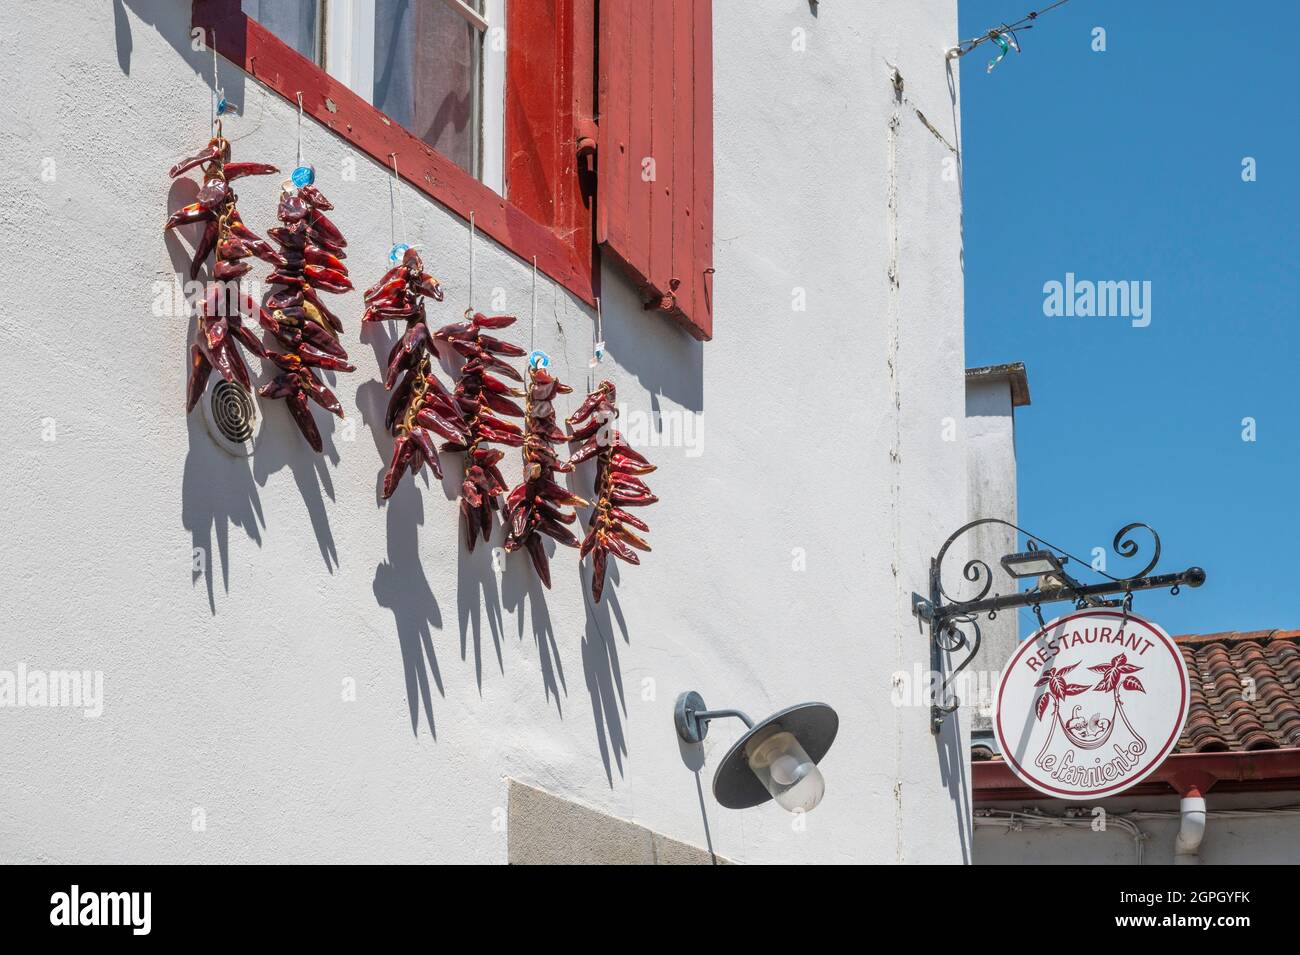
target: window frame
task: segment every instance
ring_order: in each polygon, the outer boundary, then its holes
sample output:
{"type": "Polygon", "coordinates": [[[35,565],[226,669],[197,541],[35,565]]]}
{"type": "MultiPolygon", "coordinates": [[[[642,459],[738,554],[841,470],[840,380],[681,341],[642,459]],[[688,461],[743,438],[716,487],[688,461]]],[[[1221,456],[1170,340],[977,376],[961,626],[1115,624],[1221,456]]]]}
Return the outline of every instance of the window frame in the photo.
{"type": "MultiPolygon", "coordinates": [[[[480,14],[465,0],[434,0],[443,3],[479,34],[480,50],[475,51],[476,89],[474,93],[472,122],[477,130],[472,145],[472,163],[481,181],[499,195],[505,195],[504,155],[506,52],[502,43],[498,49],[496,28],[504,29],[506,22],[506,0],[483,0],[484,13],[480,14]]],[[[374,44],[376,0],[322,0],[320,55],[316,59],[317,65],[373,106],[374,44]]]]}
{"type": "MultiPolygon", "coordinates": [[[[217,53],[296,107],[301,92],[303,111],[389,171],[392,153],[397,153],[400,178],[467,222],[472,212],[476,228],[530,265],[535,259],[538,270],[591,306],[598,291],[597,261],[591,237],[591,202],[516,203],[501,195],[379,111],[340,80],[287,45],[242,11],[240,0],[193,0],[191,26],[204,30],[205,42],[214,45],[217,53]]],[[[535,150],[539,175],[567,195],[580,188],[575,146],[590,120],[583,109],[532,111],[529,97],[512,96],[509,88],[503,90],[507,109],[527,109],[529,122],[545,124],[565,149],[535,150]]],[[[574,40],[589,29],[593,0],[555,0],[556,14],[571,21],[568,28],[548,34],[522,28],[518,34],[535,43],[555,43],[551,56],[573,68],[573,76],[594,77],[594,46],[574,40]]],[[[508,3],[507,37],[513,32],[516,11],[532,9],[531,3],[508,3]]],[[[507,113],[503,154],[516,153],[527,144],[513,142],[507,113]]],[[[531,87],[528,77],[507,77],[505,87],[531,87]]]]}

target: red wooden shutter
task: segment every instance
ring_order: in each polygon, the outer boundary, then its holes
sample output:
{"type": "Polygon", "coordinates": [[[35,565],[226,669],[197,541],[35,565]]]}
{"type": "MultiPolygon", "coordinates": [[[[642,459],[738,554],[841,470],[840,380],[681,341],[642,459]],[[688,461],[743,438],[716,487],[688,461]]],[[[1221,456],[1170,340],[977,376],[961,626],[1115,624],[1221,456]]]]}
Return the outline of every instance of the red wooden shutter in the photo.
{"type": "Polygon", "coordinates": [[[648,308],[659,308],[683,323],[696,338],[707,340],[712,336],[712,189],[713,183],[712,0],[599,0],[597,240],[644,289],[648,308]]]}

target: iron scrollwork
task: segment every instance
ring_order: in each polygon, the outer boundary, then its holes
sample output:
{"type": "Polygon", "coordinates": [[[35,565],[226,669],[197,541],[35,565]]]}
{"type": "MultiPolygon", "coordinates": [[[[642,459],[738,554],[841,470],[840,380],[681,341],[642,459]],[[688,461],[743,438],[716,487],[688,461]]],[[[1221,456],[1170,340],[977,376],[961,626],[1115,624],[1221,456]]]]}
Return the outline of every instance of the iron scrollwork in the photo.
{"type": "Polygon", "coordinates": [[[946,656],[969,649],[968,653],[936,688],[931,708],[933,732],[938,732],[946,716],[957,709],[961,701],[948,693],[956,677],[972,663],[981,643],[978,615],[986,613],[992,620],[1001,609],[1031,607],[1042,624],[1041,604],[1073,600],[1079,608],[1090,606],[1131,606],[1133,591],[1167,587],[1176,595],[1183,584],[1198,588],[1205,580],[1205,572],[1197,566],[1172,574],[1149,576],[1161,559],[1161,539],[1154,529],[1141,521],[1127,524],[1114,535],[1110,549],[1122,560],[1137,560],[1143,549],[1138,532],[1149,533],[1151,554],[1139,571],[1126,576],[1114,576],[1009,521],[998,518],[981,518],[963,525],[945,541],[930,566],[930,600],[916,599],[916,612],[930,624],[932,670],[942,675],[946,656]],[[1060,565],[1073,561],[1104,578],[1100,582],[1084,584],[1062,568],[1041,578],[1029,591],[990,595],[994,584],[992,570],[985,560],[975,555],[962,568],[962,580],[978,586],[978,593],[958,600],[943,587],[943,562],[953,544],[972,529],[989,524],[1004,525],[1025,537],[1027,551],[1049,551],[1060,565]],[[1118,594],[1119,600],[1105,600],[1118,594]],[[973,630],[969,637],[963,628],[973,630]]]}
{"type": "MultiPolygon", "coordinates": [[[[1046,550],[1085,566],[1090,565],[1071,553],[1008,521],[997,518],[982,518],[968,523],[956,531],[945,541],[935,560],[938,571],[938,594],[948,605],[958,610],[983,600],[992,588],[993,582],[992,572],[987,562],[979,558],[971,558],[963,567],[962,576],[967,582],[978,583],[983,580],[982,588],[973,596],[959,600],[948,593],[942,583],[942,569],[945,556],[952,545],[965,534],[978,526],[996,524],[1010,528],[1025,536],[1027,550],[1046,550]]],[[[1141,543],[1132,536],[1134,531],[1144,530],[1151,535],[1152,557],[1142,569],[1128,576],[1117,577],[1100,570],[1095,571],[1102,577],[1117,584],[1139,580],[1147,576],[1158,564],[1161,554],[1161,541],[1157,532],[1146,523],[1134,522],[1124,526],[1114,536],[1111,549],[1121,559],[1133,559],[1141,551],[1141,543]]]]}
{"type": "MultiPolygon", "coordinates": [[[[973,615],[957,615],[947,619],[934,635],[934,648],[949,655],[969,646],[970,650],[962,662],[951,671],[936,692],[935,709],[945,716],[955,711],[960,705],[960,699],[954,694],[950,697],[948,691],[961,672],[973,661],[980,648],[982,636],[977,617],[973,615]],[[969,626],[973,631],[969,638],[962,627],[969,626]]],[[[936,669],[935,673],[942,673],[942,669],[936,669]]]]}

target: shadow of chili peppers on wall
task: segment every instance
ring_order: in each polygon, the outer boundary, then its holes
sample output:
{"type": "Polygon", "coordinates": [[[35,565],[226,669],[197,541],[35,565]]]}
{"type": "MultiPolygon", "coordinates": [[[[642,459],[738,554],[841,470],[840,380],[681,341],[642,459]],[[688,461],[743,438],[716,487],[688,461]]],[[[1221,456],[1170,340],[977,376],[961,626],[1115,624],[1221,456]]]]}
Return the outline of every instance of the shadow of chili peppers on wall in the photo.
{"type": "Polygon", "coordinates": [[[265,524],[257,488],[247,459],[235,458],[218,448],[207,433],[206,425],[199,415],[188,415],[187,420],[189,448],[184,465],[182,487],[182,525],[190,531],[195,562],[191,582],[196,585],[204,579],[211,613],[216,615],[213,567],[214,535],[224,591],[229,594],[229,530],[232,525],[242,528],[249,538],[260,547],[262,542],[261,531],[265,524]]]}
{"type": "MultiPolygon", "coordinates": [[[[625,644],[630,643],[626,622],[612,587],[600,604],[592,603],[590,592],[590,570],[579,566],[579,576],[586,609],[586,625],[581,649],[585,680],[590,700],[597,741],[609,785],[613,787],[613,765],[617,765],[620,778],[624,776],[623,759],[628,753],[623,725],[627,712],[626,701],[618,655],[618,641],[615,637],[616,629],[625,644]]],[[[616,582],[618,569],[610,568],[610,580],[616,582]]]]}
{"type": "MultiPolygon", "coordinates": [[[[264,423],[251,461],[235,460],[214,446],[207,435],[202,413],[197,407],[189,414],[190,456],[185,465],[183,523],[194,534],[194,547],[211,556],[211,525],[217,525],[223,581],[228,593],[228,537],[224,525],[232,522],[248,526],[247,508],[241,503],[243,499],[257,500],[256,491],[242,487],[251,479],[259,487],[265,487],[271,474],[289,466],[311,521],[325,566],[332,574],[339,561],[321,490],[333,500],[335,494],[326,462],[296,450],[300,441],[288,415],[275,402],[263,400],[257,404],[264,423]],[[203,471],[191,475],[191,463],[198,441],[202,443],[215,463],[205,485],[203,471]],[[241,502],[230,515],[221,515],[220,499],[226,490],[233,491],[234,499],[241,502]],[[214,498],[207,515],[204,504],[197,499],[204,494],[214,498]],[[236,485],[229,490],[223,485],[231,479],[236,485]],[[235,468],[225,466],[234,460],[235,468]]],[[[204,227],[200,224],[179,226],[162,234],[176,279],[183,287],[192,281],[191,259],[204,227]]],[[[191,203],[199,188],[192,179],[174,179],[168,195],[168,208],[179,208],[191,203]]],[[[327,443],[323,454],[336,466],[340,457],[333,443],[332,419],[328,419],[324,437],[327,443]]],[[[187,322],[186,341],[194,341],[198,319],[176,315],[162,321],[187,322]]],[[[210,610],[215,614],[215,597],[209,568],[193,575],[194,582],[207,573],[210,610]]],[[[256,524],[266,526],[257,503],[256,522],[248,536],[260,545],[256,524]]],[[[191,372],[187,359],[177,380],[186,380],[191,372]]],[[[333,374],[325,375],[333,385],[333,374]]]]}
{"type": "Polygon", "coordinates": [[[440,696],[446,697],[433,643],[433,631],[442,629],[442,614],[425,574],[419,552],[419,529],[423,524],[423,500],[420,490],[409,481],[397,489],[386,505],[387,559],[376,566],[373,588],[376,601],[392,613],[402,658],[413,735],[418,735],[420,702],[422,702],[431,735],[436,740],[436,725],[432,707],[431,676],[440,696]]]}
{"type": "MultiPolygon", "coordinates": [[[[502,596],[504,608],[514,615],[517,625],[517,639],[523,640],[525,625],[524,617],[527,612],[536,649],[544,692],[548,701],[554,698],[557,714],[562,717],[562,696],[567,697],[567,690],[561,658],[542,583],[529,565],[529,558],[524,555],[514,557],[506,555],[503,548],[501,555],[505,562],[506,571],[502,577],[502,596]]],[[[494,553],[499,544],[492,547],[494,553]]]]}
{"type": "Polygon", "coordinates": [[[504,676],[504,668],[501,644],[504,631],[502,606],[492,554],[495,544],[469,552],[462,535],[458,534],[459,550],[457,573],[457,595],[461,658],[466,661],[472,635],[472,642],[476,682],[481,696],[482,686],[482,620],[486,617],[499,671],[504,676]]]}
{"type": "MultiPolygon", "coordinates": [[[[184,465],[181,492],[182,526],[190,532],[193,552],[192,585],[203,581],[211,614],[216,615],[213,554],[215,545],[224,592],[229,593],[230,579],[229,532],[231,525],[242,528],[249,539],[260,547],[265,520],[249,460],[228,455],[212,441],[202,414],[186,415],[188,451],[184,465]]],[[[177,282],[188,282],[194,244],[202,227],[184,227],[163,234],[163,241],[177,282]]],[[[178,208],[193,201],[199,186],[191,180],[174,180],[168,194],[168,208],[178,208]]],[[[178,340],[193,341],[198,317],[174,314],[159,320],[185,325],[185,330],[178,340]]],[[[189,373],[189,355],[183,351],[177,353],[175,381],[185,382],[189,373]]],[[[178,394],[178,410],[183,410],[183,396],[178,394]]]]}
{"type": "MultiPolygon", "coordinates": [[[[370,431],[377,455],[374,488],[376,505],[382,507],[386,521],[387,559],[377,564],[372,587],[377,603],[392,613],[402,659],[412,730],[418,736],[421,703],[433,739],[437,739],[432,696],[433,687],[445,698],[445,691],[433,641],[433,632],[443,630],[441,609],[426,575],[420,554],[419,533],[425,522],[424,494],[441,495],[451,501],[456,485],[430,483],[428,467],[411,481],[404,481],[385,502],[382,498],[383,479],[392,455],[394,439],[384,421],[389,398],[382,381],[369,380],[359,384],[354,397],[363,425],[370,431]]],[[[369,323],[362,326],[360,339],[373,349],[377,361],[384,361],[399,336],[391,335],[379,324],[369,323]]]]}
{"type": "MultiPolygon", "coordinates": [[[[331,423],[321,430],[323,457],[318,456],[302,442],[292,418],[281,402],[261,401],[258,408],[265,420],[253,456],[253,475],[259,487],[265,487],[270,477],[286,467],[290,470],[311,522],[325,568],[332,574],[340,564],[322,493],[334,502],[335,494],[328,464],[338,465],[340,456],[333,439],[334,429],[331,423]]],[[[323,418],[322,424],[332,420],[323,418]]]]}

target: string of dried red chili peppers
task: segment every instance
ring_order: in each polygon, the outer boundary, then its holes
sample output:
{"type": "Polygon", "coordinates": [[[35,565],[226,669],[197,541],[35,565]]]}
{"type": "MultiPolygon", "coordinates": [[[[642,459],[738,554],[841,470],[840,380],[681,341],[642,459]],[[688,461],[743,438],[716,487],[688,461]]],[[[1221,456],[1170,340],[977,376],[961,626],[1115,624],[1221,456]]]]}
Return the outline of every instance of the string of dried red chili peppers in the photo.
{"type": "Polygon", "coordinates": [[[523,546],[527,549],[539,578],[548,589],[551,585],[548,560],[541,535],[546,535],[567,546],[578,547],[578,539],[567,526],[577,520],[576,512],[563,508],[575,506],[590,507],[589,503],[554,481],[554,473],[572,471],[573,465],[559,461],[553,446],[568,437],[557,427],[553,400],[556,395],[571,393],[572,389],[544,370],[530,364],[525,404],[523,440],[523,480],[508,495],[505,513],[507,528],[506,551],[511,552],[523,546]]]}
{"type": "Polygon", "coordinates": [[[596,603],[601,600],[609,553],[631,564],[640,564],[636,550],[650,552],[650,546],[630,528],[648,532],[648,525],[625,509],[654,504],[658,499],[640,478],[656,469],[645,457],[628,445],[624,437],[612,425],[618,414],[614,403],[616,396],[615,386],[605,379],[591,392],[567,422],[573,429],[568,441],[579,446],[568,462],[572,466],[595,456],[597,462],[594,506],[588,526],[590,530],[580,547],[580,560],[591,552],[593,556],[592,592],[596,603]]]}
{"type": "Polygon", "coordinates": [[[317,377],[314,368],[348,372],[355,370],[337,336],[343,330],[342,321],[325,306],[318,292],[341,294],[353,288],[344,263],[346,240],[323,212],[334,208],[319,190],[311,184],[282,192],[277,210],[281,224],[268,232],[282,249],[267,283],[280,287],[269,295],[260,311],[260,323],[290,350],[266,355],[281,372],[258,391],[263,398],[284,398],[299,429],[315,452],[322,451],[322,440],[308,405],[308,398],[342,419],[344,409],[330,389],[317,377]]]}
{"type": "Polygon", "coordinates": [[[510,398],[521,397],[523,393],[495,376],[502,375],[520,382],[523,376],[500,356],[523,356],[523,348],[483,333],[483,329],[501,329],[517,321],[514,316],[490,316],[466,311],[466,320],[446,325],[434,334],[467,360],[459,372],[453,397],[464,439],[449,439],[442,450],[465,451],[460,507],[465,523],[467,548],[472,552],[480,531],[485,542],[490,541],[493,523],[492,512],[500,509],[508,485],[497,466],[505,451],[485,446],[492,443],[523,447],[524,437],[522,428],[498,416],[523,417],[525,412],[510,398]]]}
{"type": "MultiPolygon", "coordinates": [[[[442,479],[433,433],[445,438],[441,450],[466,452],[460,507],[471,552],[480,533],[487,542],[507,484],[497,466],[506,453],[492,443],[523,448],[524,478],[506,500],[507,551],[526,547],[541,581],[550,588],[550,574],[541,534],[571,547],[578,541],[568,527],[577,517],[565,507],[593,506],[588,533],[580,547],[580,558],[593,553],[592,593],[601,600],[609,553],[634,565],[650,546],[630,528],[648,532],[648,525],[625,509],[658,501],[640,477],[656,469],[611,426],[617,415],[614,384],[604,380],[566,421],[573,429],[567,441],[579,446],[567,463],[556,458],[553,445],[567,437],[556,425],[553,397],[573,391],[547,372],[530,365],[526,395],[497,376],[523,381],[520,375],[502,356],[522,357],[524,349],[484,333],[514,324],[515,317],[474,314],[429,333],[423,297],[443,301],[441,286],[425,271],[418,253],[407,248],[401,262],[365,293],[365,321],[406,320],[408,329],[390,352],[384,387],[393,391],[384,422],[396,438],[382,496],[389,498],[407,469],[416,474],[425,462],[442,479]],[[553,477],[594,456],[597,460],[594,506],[564,488],[553,477]],[[434,340],[443,340],[465,359],[452,394],[434,374],[434,340]],[[523,427],[503,419],[501,415],[525,419],[523,427]],[[523,410],[511,399],[525,397],[523,410]]],[[[267,163],[230,163],[230,142],[218,133],[203,151],[171,167],[171,178],[202,165],[205,179],[196,201],[169,217],[164,229],[200,222],[206,223],[189,271],[193,279],[215,249],[214,282],[200,310],[199,334],[193,346],[187,410],[192,409],[205,389],[211,368],[251,389],[247,366],[231,340],[276,363],[282,372],[259,391],[266,398],[285,398],[299,429],[317,452],[322,449],[320,434],[309,411],[308,398],[342,418],[341,405],[312,369],[354,371],[337,336],[343,323],[320,299],[319,292],[342,293],[353,289],[344,263],[346,240],[324,213],[333,206],[312,184],[282,194],[278,210],[281,225],[270,231],[282,250],[278,254],[242,222],[230,180],[279,171],[267,163]],[[243,293],[234,309],[222,308],[222,286],[249,272],[253,255],[276,266],[268,281],[277,287],[260,309],[260,323],[290,350],[268,354],[254,333],[243,325],[240,310],[254,305],[243,293]]]]}
{"type": "Polygon", "coordinates": [[[416,473],[426,462],[440,480],[443,476],[432,434],[436,433],[453,442],[469,439],[459,424],[459,413],[450,394],[434,373],[434,351],[423,299],[443,300],[444,294],[438,281],[425,271],[420,255],[413,249],[407,249],[398,265],[388,271],[364,296],[367,305],[363,318],[364,322],[402,320],[408,324],[405,333],[394,345],[388,357],[385,388],[392,391],[385,418],[385,425],[395,437],[392,459],[383,481],[382,498],[390,498],[406,470],[416,473]]]}
{"type": "Polygon", "coordinates": [[[222,135],[219,121],[215,135],[201,152],[174,165],[168,173],[172,179],[191,169],[203,165],[203,185],[195,201],[173,214],[164,225],[164,231],[192,223],[205,223],[189,271],[193,280],[215,248],[216,258],[212,276],[216,281],[210,284],[200,307],[198,331],[191,349],[191,371],[187,391],[187,412],[193,409],[206,389],[211,370],[215,367],[227,381],[236,381],[251,391],[251,380],[246,363],[234,344],[236,340],[259,358],[266,352],[254,332],[243,324],[241,311],[254,309],[252,298],[238,289],[237,280],[252,268],[244,259],[254,255],[276,264],[278,257],[268,244],[244,224],[236,206],[237,197],[229,182],[247,175],[263,175],[279,172],[274,165],[250,162],[230,163],[231,145],[222,135]]]}

